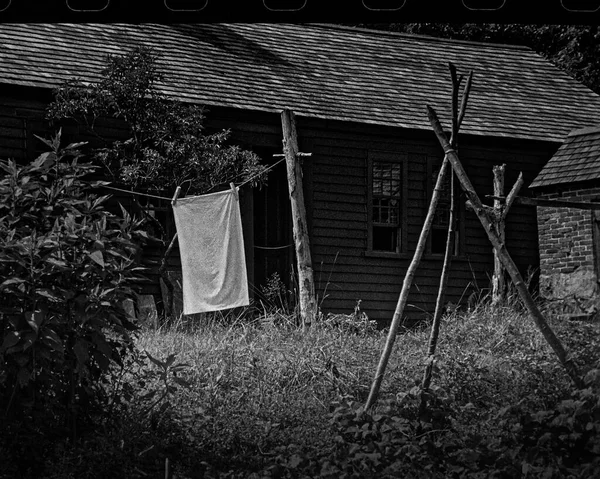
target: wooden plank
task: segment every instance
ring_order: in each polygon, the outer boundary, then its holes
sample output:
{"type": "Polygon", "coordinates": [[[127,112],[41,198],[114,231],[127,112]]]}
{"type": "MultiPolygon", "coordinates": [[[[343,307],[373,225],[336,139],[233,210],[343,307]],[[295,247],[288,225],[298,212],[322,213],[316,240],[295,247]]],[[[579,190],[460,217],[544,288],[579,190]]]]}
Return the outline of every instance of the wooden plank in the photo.
{"type": "Polygon", "coordinates": [[[515,197],[515,204],[530,206],[542,207],[571,208],[589,210],[600,210],[600,203],[582,202],[578,202],[566,200],[561,200],[525,197],[515,197]]]}

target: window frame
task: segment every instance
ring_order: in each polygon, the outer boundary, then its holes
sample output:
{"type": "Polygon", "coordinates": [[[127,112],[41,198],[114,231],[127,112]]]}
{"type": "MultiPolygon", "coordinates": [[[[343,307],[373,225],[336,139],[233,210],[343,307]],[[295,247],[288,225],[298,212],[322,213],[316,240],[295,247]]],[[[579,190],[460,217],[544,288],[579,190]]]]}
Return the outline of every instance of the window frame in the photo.
{"type": "Polygon", "coordinates": [[[375,150],[368,151],[367,166],[367,233],[367,249],[364,255],[375,257],[400,257],[406,254],[407,250],[407,241],[408,237],[407,230],[407,208],[408,186],[408,155],[403,153],[375,150]],[[375,162],[390,163],[397,163],[401,165],[400,171],[401,176],[400,180],[401,184],[400,199],[400,206],[398,227],[399,231],[397,236],[400,244],[396,246],[396,251],[373,250],[373,229],[375,225],[373,219],[373,166],[375,162]]]}
{"type": "MultiPolygon", "coordinates": [[[[455,205],[455,238],[453,259],[459,259],[464,257],[465,246],[464,242],[465,238],[464,228],[465,222],[465,204],[460,185],[456,177],[454,183],[455,205]]],[[[441,167],[443,160],[437,157],[427,156],[427,172],[426,183],[427,199],[424,215],[426,213],[431,201],[435,184],[433,177],[434,169],[441,167]]],[[[443,258],[446,252],[432,252],[432,232],[435,227],[432,223],[432,228],[428,236],[426,246],[426,255],[433,258],[443,258]]],[[[450,164],[447,167],[446,177],[449,181],[450,175],[454,173],[450,164]]],[[[447,225],[442,229],[445,233],[443,238],[447,238],[447,225]]]]}

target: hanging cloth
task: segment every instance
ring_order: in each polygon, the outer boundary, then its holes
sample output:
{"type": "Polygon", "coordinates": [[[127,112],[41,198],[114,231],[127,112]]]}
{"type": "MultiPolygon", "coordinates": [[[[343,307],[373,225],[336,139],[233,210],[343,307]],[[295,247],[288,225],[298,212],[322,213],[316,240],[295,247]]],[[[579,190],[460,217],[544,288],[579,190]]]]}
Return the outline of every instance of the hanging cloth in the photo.
{"type": "Polygon", "coordinates": [[[182,268],[183,308],[184,314],[190,314],[228,309],[249,304],[248,287],[241,218],[237,188],[199,196],[177,199],[173,206],[173,210],[178,237],[182,268]]]}

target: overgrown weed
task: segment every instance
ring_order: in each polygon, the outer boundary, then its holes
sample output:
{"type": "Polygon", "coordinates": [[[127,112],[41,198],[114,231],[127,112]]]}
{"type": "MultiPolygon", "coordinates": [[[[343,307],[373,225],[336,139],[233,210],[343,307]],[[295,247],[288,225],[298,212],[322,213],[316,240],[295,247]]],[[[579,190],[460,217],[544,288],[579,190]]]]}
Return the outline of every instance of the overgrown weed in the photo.
{"type": "MultiPolygon", "coordinates": [[[[366,413],[362,411],[387,333],[363,327],[344,328],[350,317],[324,320],[303,332],[293,321],[274,322],[265,318],[249,322],[238,315],[230,319],[211,314],[190,323],[182,319],[157,330],[146,330],[140,335],[137,346],[159,362],[144,360],[144,368],[128,370],[133,388],[130,406],[153,389],[159,394],[170,384],[173,388],[143,421],[126,407],[114,413],[122,422],[102,439],[96,437],[90,444],[109,440],[113,449],[122,441],[121,456],[134,458],[127,470],[130,478],[157,473],[168,457],[181,477],[586,477],[594,466],[594,441],[600,437],[600,406],[597,386],[575,394],[565,372],[527,314],[519,306],[478,304],[468,312],[454,311],[444,317],[426,413],[419,416],[420,381],[423,373],[428,333],[427,324],[398,335],[376,408],[366,413]],[[162,365],[171,357],[165,378],[162,365]],[[141,386],[140,373],[147,374],[141,386]],[[168,368],[182,364],[176,371],[168,368]]],[[[596,379],[600,330],[596,323],[568,323],[551,320],[554,329],[588,375],[596,379]]],[[[79,448],[80,461],[95,460],[91,450],[79,448]]],[[[74,459],[67,454],[61,466],[68,470],[74,459]]]]}

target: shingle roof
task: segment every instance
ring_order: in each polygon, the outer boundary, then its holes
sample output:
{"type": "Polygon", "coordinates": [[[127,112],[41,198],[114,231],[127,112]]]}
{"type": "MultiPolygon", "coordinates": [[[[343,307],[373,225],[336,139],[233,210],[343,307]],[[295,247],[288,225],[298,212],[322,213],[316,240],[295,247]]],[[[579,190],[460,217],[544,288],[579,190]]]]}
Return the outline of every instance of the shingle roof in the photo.
{"type": "Polygon", "coordinates": [[[571,132],[557,151],[540,172],[529,187],[533,188],[600,179],[600,127],[588,127],[571,132]]]}
{"type": "Polygon", "coordinates": [[[474,70],[474,83],[462,132],[480,135],[559,141],[571,130],[594,123],[600,108],[600,97],[565,74],[528,48],[441,39],[327,25],[271,24],[0,24],[0,82],[43,87],[55,87],[61,82],[76,76],[88,81],[97,80],[106,54],[123,54],[139,43],[153,47],[160,56],[159,64],[165,75],[164,92],[179,99],[204,104],[274,112],[288,107],[303,116],[430,130],[424,104],[432,104],[448,128],[448,104],[451,90],[447,62],[451,60],[462,74],[474,70]]]}

